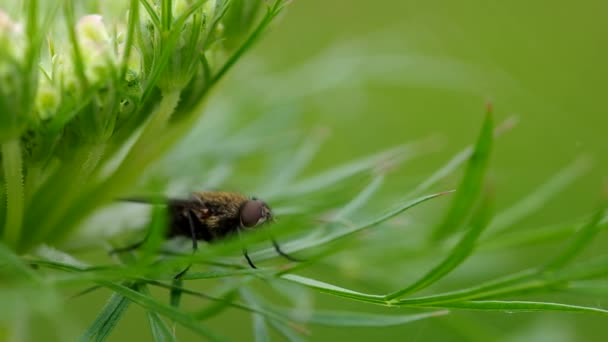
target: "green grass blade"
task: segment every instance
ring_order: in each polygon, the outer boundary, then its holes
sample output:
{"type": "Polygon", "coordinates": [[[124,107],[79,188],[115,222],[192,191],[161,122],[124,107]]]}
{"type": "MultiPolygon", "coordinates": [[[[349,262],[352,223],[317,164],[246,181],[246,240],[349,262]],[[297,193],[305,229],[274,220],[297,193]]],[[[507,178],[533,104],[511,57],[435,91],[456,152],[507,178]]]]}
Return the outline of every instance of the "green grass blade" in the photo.
{"type": "Polygon", "coordinates": [[[473,151],[473,147],[470,146],[465,148],[452,157],[449,161],[434,173],[428,178],[417,186],[414,190],[409,193],[409,196],[413,197],[421,194],[430,189],[437,183],[442,179],[453,173],[456,169],[466,162],[470,157],[473,151]]]}
{"type": "Polygon", "coordinates": [[[274,271],[263,270],[257,269],[252,269],[248,269],[228,270],[218,270],[202,272],[189,272],[185,274],[182,278],[184,280],[191,280],[210,279],[231,277],[251,275],[258,274],[262,275],[269,274],[273,273],[274,271]]]}
{"type": "Polygon", "coordinates": [[[18,274],[30,280],[40,281],[37,274],[33,269],[29,267],[15,254],[0,241],[0,271],[7,267],[12,271],[13,276],[18,274]]]}
{"type": "Polygon", "coordinates": [[[367,294],[350,290],[316,280],[309,278],[293,274],[286,274],[280,277],[293,283],[297,283],[316,290],[320,292],[326,293],[345,298],[347,298],[370,303],[385,303],[384,296],[378,295],[367,294]]]}
{"type": "Polygon", "coordinates": [[[554,271],[564,266],[575,258],[593,239],[599,232],[602,227],[600,223],[604,215],[604,209],[602,208],[595,213],[590,222],[583,227],[576,235],[573,241],[569,244],[567,248],[545,266],[545,271],[554,271]]]}
{"type": "Polygon", "coordinates": [[[82,57],[81,48],[78,41],[77,37],[76,28],[76,22],[75,18],[73,5],[72,1],[64,1],[64,17],[67,28],[68,35],[72,49],[72,55],[74,66],[75,73],[80,83],[80,85],[85,93],[88,88],[89,84],[85,74],[85,65],[82,57]]]}
{"type": "Polygon", "coordinates": [[[195,318],[199,320],[204,320],[217,315],[224,310],[229,307],[231,303],[235,301],[238,295],[237,290],[231,290],[222,297],[223,300],[219,300],[213,303],[201,310],[197,311],[194,315],[195,318]]]}
{"type": "Polygon", "coordinates": [[[284,187],[293,181],[310,163],[316,155],[324,141],[327,135],[323,131],[319,130],[309,136],[299,149],[290,159],[290,163],[286,165],[282,159],[276,171],[276,175],[268,187],[274,193],[280,193],[284,187]]]}
{"type": "MultiPolygon", "coordinates": [[[[284,317],[269,311],[254,308],[254,307],[244,304],[232,302],[233,296],[229,291],[228,295],[224,298],[220,298],[212,296],[186,288],[178,288],[171,285],[156,281],[148,281],[149,284],[169,289],[175,288],[186,294],[220,303],[224,303],[228,306],[251,313],[257,313],[269,319],[276,320],[283,322],[288,320],[284,317]]],[[[207,313],[207,309],[205,309],[194,315],[194,317],[201,319],[208,317],[207,313]]]]}
{"type": "Polygon", "coordinates": [[[530,280],[537,274],[537,270],[527,270],[490,281],[468,288],[427,296],[402,299],[397,302],[398,305],[406,306],[413,305],[424,305],[448,302],[457,302],[490,296],[495,294],[507,291],[513,288],[522,289],[522,284],[530,280]]]}
{"type": "Polygon", "coordinates": [[[336,327],[386,327],[400,325],[409,323],[429,318],[439,317],[450,313],[446,310],[416,314],[394,315],[388,315],[350,312],[328,311],[322,311],[318,310],[313,312],[311,317],[307,318],[305,322],[321,325],[336,327]]]}
{"type": "Polygon", "coordinates": [[[608,315],[608,310],[599,308],[547,302],[521,301],[511,301],[487,300],[485,301],[470,301],[442,304],[438,305],[439,307],[464,309],[469,310],[512,312],[544,312],[549,311],[583,313],[590,313],[608,315]]]}
{"type": "Polygon", "coordinates": [[[523,230],[519,229],[506,232],[499,234],[489,235],[486,239],[482,238],[478,245],[477,251],[490,252],[494,252],[498,250],[506,250],[526,246],[539,245],[543,243],[548,243],[556,241],[562,241],[568,237],[574,235],[580,227],[580,223],[561,223],[556,225],[550,225],[534,229],[529,229],[523,230]]]}
{"type": "Polygon", "coordinates": [[[170,305],[178,310],[179,308],[182,295],[182,291],[178,288],[181,288],[183,284],[183,280],[181,279],[173,279],[171,284],[175,287],[170,290],[170,305]]]}
{"type": "MultiPolygon", "coordinates": [[[[254,338],[255,342],[266,342],[270,341],[269,331],[266,322],[265,317],[257,313],[251,313],[252,319],[254,338]]],[[[242,297],[245,302],[252,307],[258,310],[262,309],[259,304],[254,297],[247,288],[242,288],[240,291],[242,297]]]]}
{"type": "Polygon", "coordinates": [[[498,233],[512,226],[527,216],[541,209],[548,199],[554,196],[570,185],[577,179],[583,175],[589,168],[590,163],[587,158],[580,158],[575,161],[561,170],[537,189],[525,198],[518,200],[516,204],[500,213],[496,215],[488,230],[492,234],[498,233]]]}
{"type": "MultiPolygon", "coordinates": [[[[310,248],[317,247],[339,240],[366,229],[380,224],[394,217],[403,212],[429,200],[446,195],[453,191],[448,191],[439,193],[428,195],[412,200],[407,201],[399,205],[392,210],[368,222],[351,228],[347,228],[327,234],[317,239],[313,240],[303,239],[284,244],[284,250],[287,252],[295,252],[310,248]]],[[[256,259],[261,260],[276,256],[270,252],[272,251],[262,251],[266,254],[260,255],[254,253],[252,254],[256,259]]]]}
{"type": "MultiPolygon", "coordinates": [[[[337,212],[332,219],[332,222],[325,226],[325,227],[339,224],[358,209],[362,207],[380,187],[384,180],[384,175],[378,175],[356,196],[337,212]]],[[[295,242],[288,243],[284,246],[286,250],[291,251],[292,246],[308,243],[313,244],[318,240],[321,235],[326,236],[327,232],[322,228],[314,231],[310,234],[302,238],[295,242]]],[[[277,252],[271,248],[266,249],[252,254],[257,259],[262,260],[275,257],[277,252]]]]}
{"type": "Polygon", "coordinates": [[[147,310],[154,312],[169,318],[207,339],[215,341],[223,341],[224,339],[218,336],[205,326],[199,322],[195,320],[192,316],[182,312],[170,306],[161,303],[148,296],[121,285],[109,282],[99,282],[104,286],[127,298],[133,302],[141,306],[147,310]]]}
{"type": "Polygon", "coordinates": [[[254,337],[254,341],[259,342],[268,342],[270,341],[270,337],[268,329],[266,325],[265,319],[261,316],[257,314],[252,314],[253,325],[254,337]]]}
{"type": "MultiPolygon", "coordinates": [[[[179,305],[182,299],[182,290],[180,290],[184,281],[181,279],[175,279],[171,280],[171,282],[172,287],[173,286],[169,292],[169,304],[177,310],[179,310],[179,305]]],[[[175,321],[172,323],[175,324],[175,321]]]]}
{"type": "Polygon", "coordinates": [[[484,200],[481,204],[480,208],[473,219],[471,227],[468,231],[462,238],[453,250],[442,262],[413,284],[403,289],[387,295],[386,300],[393,300],[426,288],[442,278],[453,270],[466,260],[469,255],[473,252],[477,240],[483,231],[487,226],[491,216],[491,213],[489,200],[484,200]]]}
{"type": "MultiPolygon", "coordinates": [[[[428,178],[417,186],[413,191],[408,194],[408,197],[413,197],[418,196],[432,188],[436,184],[443,179],[454,172],[459,167],[467,161],[472,155],[474,146],[470,146],[465,148],[452,157],[451,159],[428,178]]],[[[501,123],[494,131],[494,138],[498,137],[513,127],[516,123],[516,118],[511,117],[501,123]]]]}
{"type": "Polygon", "coordinates": [[[333,168],[304,180],[298,182],[283,191],[282,196],[287,196],[291,197],[314,192],[325,189],[334,185],[339,182],[356,175],[371,170],[384,163],[404,160],[413,157],[418,153],[415,144],[411,144],[394,148],[369,156],[354,160],[333,168]]]}
{"type": "Polygon", "coordinates": [[[579,294],[588,295],[592,298],[602,297],[604,298],[608,296],[608,281],[604,280],[599,281],[586,281],[570,282],[567,287],[567,290],[572,293],[579,294]]]}
{"type": "MultiPolygon", "coordinates": [[[[121,65],[122,65],[119,74],[119,79],[124,80],[127,72],[128,66],[128,62],[131,55],[135,40],[135,36],[136,28],[140,25],[139,4],[140,0],[130,0],[128,23],[125,45],[125,50],[122,58],[121,65]]],[[[145,4],[145,0],[141,2],[145,4]]]]}
{"type": "Polygon", "coordinates": [[[385,178],[383,174],[380,174],[373,178],[372,182],[367,186],[356,196],[336,213],[333,218],[333,222],[339,222],[344,219],[346,219],[361,208],[367,203],[368,203],[372,196],[379,190],[383,183],[385,178]]]}
{"type": "Polygon", "coordinates": [[[103,341],[111,332],[127,309],[130,302],[124,296],[114,293],[97,317],[85,332],[80,339],[82,341],[103,341]]]}
{"type": "Polygon", "coordinates": [[[605,257],[576,264],[567,268],[561,269],[559,273],[541,273],[541,269],[532,269],[520,272],[468,288],[434,295],[414,298],[401,299],[397,304],[402,306],[440,304],[438,303],[458,302],[481,299],[486,299],[509,296],[528,294],[533,292],[546,291],[550,290],[554,292],[557,287],[565,286],[569,282],[579,280],[594,279],[608,276],[608,257],[605,257]]]}
{"type": "Polygon", "coordinates": [[[148,1],[149,0],[139,0],[145,9],[151,20],[156,29],[159,30],[161,29],[161,24],[160,19],[157,14],[153,7],[148,1]]]}
{"type": "Polygon", "coordinates": [[[493,117],[490,106],[473,152],[469,160],[468,165],[451,206],[446,216],[443,221],[435,230],[432,237],[436,241],[444,238],[458,229],[465,221],[473,209],[480,195],[482,190],[485,172],[489,162],[491,148],[493,140],[493,117]]]}
{"type": "Polygon", "coordinates": [[[21,143],[19,139],[10,139],[12,140],[2,143],[0,147],[2,158],[2,168],[4,179],[4,183],[6,198],[6,205],[4,229],[0,229],[0,237],[10,247],[17,250],[19,241],[22,235],[28,235],[22,233],[24,217],[24,208],[25,204],[24,195],[24,180],[23,175],[24,169],[21,143]]]}
{"type": "MultiPolygon", "coordinates": [[[[154,342],[170,342],[177,341],[175,337],[169,328],[163,320],[159,316],[156,312],[151,311],[147,311],[146,313],[150,327],[151,332],[154,342]]],[[[146,285],[138,285],[138,290],[142,293],[149,296],[150,292],[146,285]]]]}
{"type": "Polygon", "coordinates": [[[210,88],[219,81],[246,52],[256,43],[268,26],[273,20],[283,9],[283,0],[276,0],[273,6],[269,7],[264,17],[238,49],[234,52],[211,79],[209,87],[210,88]]]}
{"type": "Polygon", "coordinates": [[[297,334],[295,330],[292,327],[282,324],[272,320],[270,321],[269,322],[270,326],[282,336],[283,336],[286,341],[291,342],[305,342],[304,338],[297,334]]]}
{"type": "Polygon", "coordinates": [[[148,311],[147,314],[148,321],[150,325],[151,333],[152,333],[153,341],[158,342],[163,342],[178,341],[174,337],[170,330],[162,319],[154,312],[148,311]]]}

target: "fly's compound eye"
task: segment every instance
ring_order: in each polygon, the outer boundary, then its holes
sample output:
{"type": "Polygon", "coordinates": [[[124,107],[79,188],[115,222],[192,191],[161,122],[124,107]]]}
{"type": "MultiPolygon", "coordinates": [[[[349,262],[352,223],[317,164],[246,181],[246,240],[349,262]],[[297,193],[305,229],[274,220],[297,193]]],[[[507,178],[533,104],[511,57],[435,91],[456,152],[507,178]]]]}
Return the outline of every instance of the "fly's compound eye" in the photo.
{"type": "Polygon", "coordinates": [[[248,228],[254,227],[256,225],[264,218],[264,212],[263,208],[264,206],[263,202],[256,200],[250,200],[246,202],[241,211],[241,221],[244,226],[248,228]]]}

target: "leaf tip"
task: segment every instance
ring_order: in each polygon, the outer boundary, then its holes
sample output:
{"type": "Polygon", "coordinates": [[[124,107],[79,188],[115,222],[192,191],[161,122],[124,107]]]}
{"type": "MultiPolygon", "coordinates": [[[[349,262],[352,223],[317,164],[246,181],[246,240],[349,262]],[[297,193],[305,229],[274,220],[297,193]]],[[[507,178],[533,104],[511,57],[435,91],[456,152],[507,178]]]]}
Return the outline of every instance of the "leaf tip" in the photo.
{"type": "Polygon", "coordinates": [[[494,110],[493,103],[491,101],[487,101],[485,105],[486,109],[486,115],[490,116],[493,115],[494,110]]]}
{"type": "Polygon", "coordinates": [[[433,314],[431,315],[435,317],[448,315],[451,312],[448,310],[439,310],[441,311],[436,311],[432,313],[433,314]]]}
{"type": "Polygon", "coordinates": [[[456,192],[456,189],[450,189],[452,190],[448,190],[446,191],[440,192],[436,194],[438,197],[448,195],[456,192]]]}

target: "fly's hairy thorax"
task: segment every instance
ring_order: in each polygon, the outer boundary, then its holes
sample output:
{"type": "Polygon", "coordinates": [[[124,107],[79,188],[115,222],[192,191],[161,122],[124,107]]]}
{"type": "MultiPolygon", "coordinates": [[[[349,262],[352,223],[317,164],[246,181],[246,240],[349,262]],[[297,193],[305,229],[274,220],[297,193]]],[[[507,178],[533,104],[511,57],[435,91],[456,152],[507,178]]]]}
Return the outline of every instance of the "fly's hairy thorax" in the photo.
{"type": "Polygon", "coordinates": [[[192,222],[197,240],[204,240],[209,242],[223,238],[232,233],[236,233],[241,224],[240,210],[248,198],[238,193],[222,192],[201,192],[194,193],[192,199],[188,201],[181,201],[174,203],[169,203],[169,228],[168,237],[180,236],[191,237],[190,219],[192,222]]]}

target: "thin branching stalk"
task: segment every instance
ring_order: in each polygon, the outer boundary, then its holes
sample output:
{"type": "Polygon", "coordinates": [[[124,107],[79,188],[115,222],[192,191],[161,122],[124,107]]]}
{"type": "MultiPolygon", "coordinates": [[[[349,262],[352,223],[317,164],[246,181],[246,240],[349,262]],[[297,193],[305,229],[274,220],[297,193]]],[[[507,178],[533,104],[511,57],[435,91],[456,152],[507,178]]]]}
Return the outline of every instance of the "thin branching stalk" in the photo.
{"type": "Polygon", "coordinates": [[[4,174],[6,190],[6,219],[4,227],[4,240],[8,246],[15,248],[20,238],[24,209],[24,194],[23,171],[23,162],[20,141],[15,139],[2,144],[2,162],[4,174]]]}

